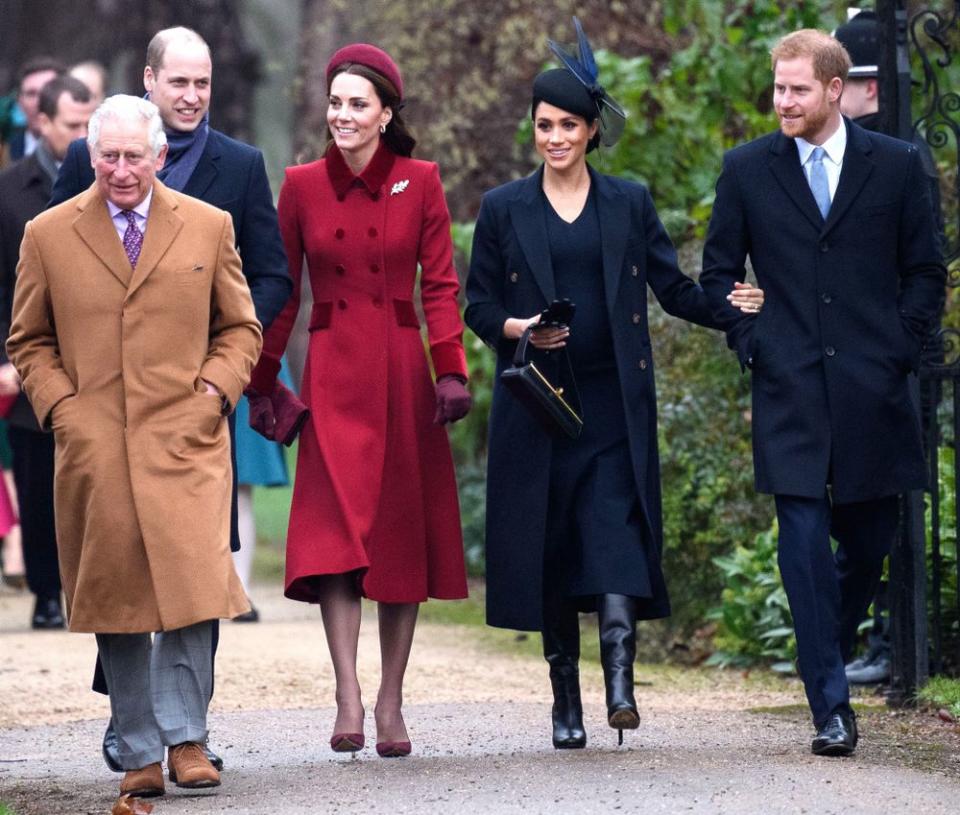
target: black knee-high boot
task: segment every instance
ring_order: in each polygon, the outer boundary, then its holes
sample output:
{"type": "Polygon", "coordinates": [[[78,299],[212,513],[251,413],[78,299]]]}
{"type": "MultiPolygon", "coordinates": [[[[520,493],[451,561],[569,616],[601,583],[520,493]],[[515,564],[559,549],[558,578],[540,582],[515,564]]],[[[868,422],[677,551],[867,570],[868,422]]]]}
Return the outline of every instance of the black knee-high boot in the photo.
{"type": "Polygon", "coordinates": [[[580,690],[578,661],[580,656],[579,625],[577,610],[559,602],[549,614],[545,612],[542,636],[544,656],[550,667],[549,672],[554,699],[552,711],[553,737],[553,746],[558,749],[568,749],[583,748],[586,743],[580,690]]]}
{"type": "Polygon", "coordinates": [[[633,597],[617,594],[606,594],[598,596],[599,633],[601,652],[601,658],[604,674],[609,726],[618,730],[620,745],[623,739],[622,730],[638,728],[640,719],[634,695],[633,665],[636,654],[636,605],[633,597]]]}

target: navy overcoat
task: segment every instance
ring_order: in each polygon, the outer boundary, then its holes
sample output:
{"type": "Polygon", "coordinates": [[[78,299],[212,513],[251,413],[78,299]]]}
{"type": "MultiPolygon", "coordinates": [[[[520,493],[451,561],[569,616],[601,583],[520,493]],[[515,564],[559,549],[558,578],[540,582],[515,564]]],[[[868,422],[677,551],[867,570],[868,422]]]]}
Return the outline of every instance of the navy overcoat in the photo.
{"type": "MultiPolygon", "coordinates": [[[[467,288],[466,324],[497,354],[497,372],[490,419],[486,530],[487,621],[490,625],[521,630],[542,630],[543,563],[552,440],[546,431],[501,383],[498,375],[510,365],[516,342],[502,338],[504,320],[534,316],[556,298],[546,227],[541,169],[530,176],[498,187],[484,195],[476,226],[467,288]]],[[[649,573],[654,594],[639,603],[639,618],[664,617],[671,612],[661,569],[662,531],[654,372],[647,321],[647,284],[668,313],[710,327],[721,327],[711,315],[704,292],[678,269],[675,251],[657,215],[650,194],[643,185],[599,174],[591,168],[601,231],[604,284],[618,372],[620,378],[636,491],[648,528],[649,573]]],[[[558,356],[539,361],[556,379],[558,356]]]]}
{"type": "Polygon", "coordinates": [[[918,368],[922,338],[938,314],[943,298],[945,275],[920,155],[915,145],[868,131],[845,119],[848,135],[839,182],[826,222],[819,213],[803,171],[795,141],[778,131],[730,151],[725,157],[704,252],[701,282],[718,317],[733,320],[727,338],[745,366],[752,367],[753,437],[756,489],[761,492],[822,499],[829,481],[836,503],[862,502],[926,486],[918,413],[908,391],[908,374],[918,368]],[[739,314],[724,300],[735,280],[743,280],[747,255],[766,298],[759,316],[739,314]]]}

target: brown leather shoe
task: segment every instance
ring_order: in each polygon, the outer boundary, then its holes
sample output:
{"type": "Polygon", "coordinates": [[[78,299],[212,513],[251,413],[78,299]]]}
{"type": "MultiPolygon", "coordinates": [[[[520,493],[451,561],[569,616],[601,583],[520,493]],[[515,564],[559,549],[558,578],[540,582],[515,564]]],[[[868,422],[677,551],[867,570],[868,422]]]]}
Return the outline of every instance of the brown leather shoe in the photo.
{"type": "Polygon", "coordinates": [[[120,795],[127,795],[144,798],[161,796],[165,794],[164,782],[162,768],[159,762],[149,764],[144,768],[133,770],[128,770],[121,781],[120,790],[120,795]]]}
{"type": "Polygon", "coordinates": [[[178,787],[195,789],[219,786],[221,782],[219,774],[205,755],[202,744],[190,742],[185,742],[169,748],[168,755],[168,772],[170,781],[175,783],[178,787]]]}

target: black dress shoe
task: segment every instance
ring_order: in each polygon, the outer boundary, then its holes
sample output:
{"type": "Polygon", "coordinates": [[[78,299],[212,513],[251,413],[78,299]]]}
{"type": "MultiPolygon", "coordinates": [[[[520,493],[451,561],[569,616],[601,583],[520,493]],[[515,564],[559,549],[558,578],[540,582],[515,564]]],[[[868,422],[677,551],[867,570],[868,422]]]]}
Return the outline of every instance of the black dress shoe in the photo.
{"type": "MultiPolygon", "coordinates": [[[[102,754],[105,762],[110,770],[117,773],[125,772],[120,763],[118,739],[111,717],[104,735],[102,745],[102,754]]],[[[205,744],[203,748],[206,757],[218,772],[223,770],[223,759],[212,751],[205,744]]]]}
{"type": "Polygon", "coordinates": [[[826,756],[849,756],[854,752],[858,741],[858,733],[855,713],[851,710],[843,710],[831,714],[823,725],[819,728],[811,746],[812,754],[826,756]]]}
{"type": "Polygon", "coordinates": [[[223,770],[224,763],[222,757],[215,753],[205,744],[203,746],[203,750],[206,757],[217,771],[219,772],[223,770]]]}
{"type": "Polygon", "coordinates": [[[109,721],[102,740],[102,755],[106,764],[110,770],[116,773],[120,773],[125,772],[120,762],[118,738],[111,718],[109,721]]]}
{"type": "Polygon", "coordinates": [[[239,615],[233,618],[233,622],[240,623],[252,623],[259,622],[260,616],[256,607],[251,602],[251,609],[247,612],[239,615]]]}
{"type": "Polygon", "coordinates": [[[65,622],[59,598],[49,598],[45,599],[37,598],[35,605],[31,623],[33,629],[43,630],[60,629],[64,628],[65,622]]]}

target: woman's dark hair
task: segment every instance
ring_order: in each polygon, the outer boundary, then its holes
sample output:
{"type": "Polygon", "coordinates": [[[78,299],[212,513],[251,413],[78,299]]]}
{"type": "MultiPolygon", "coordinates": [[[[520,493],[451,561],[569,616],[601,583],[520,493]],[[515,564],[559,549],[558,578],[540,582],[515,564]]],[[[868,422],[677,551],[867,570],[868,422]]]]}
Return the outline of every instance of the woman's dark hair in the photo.
{"type": "MultiPolygon", "coordinates": [[[[388,148],[395,154],[406,157],[411,156],[416,142],[404,123],[400,114],[402,102],[394,85],[383,75],[363,64],[346,62],[338,66],[331,75],[329,85],[327,90],[329,94],[333,79],[338,75],[344,73],[360,76],[371,82],[382,105],[391,109],[392,117],[381,137],[388,148]]],[[[328,149],[333,142],[333,137],[328,125],[327,129],[328,149]]]]}

